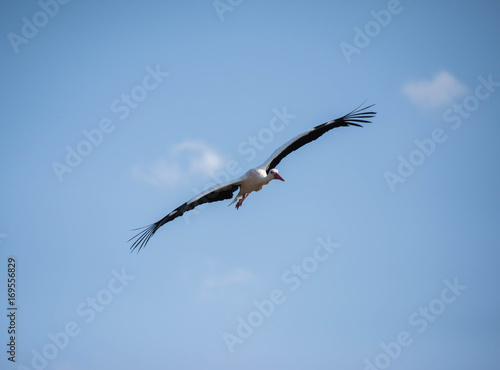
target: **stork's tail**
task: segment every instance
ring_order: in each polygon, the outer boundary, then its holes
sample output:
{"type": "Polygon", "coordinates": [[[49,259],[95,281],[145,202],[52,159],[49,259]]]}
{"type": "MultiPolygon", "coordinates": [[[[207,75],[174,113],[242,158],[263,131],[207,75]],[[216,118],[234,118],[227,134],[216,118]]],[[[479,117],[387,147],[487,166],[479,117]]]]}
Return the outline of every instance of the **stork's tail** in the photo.
{"type": "Polygon", "coordinates": [[[236,195],[234,199],[228,204],[228,207],[235,203],[238,200],[242,198],[242,195],[238,194],[239,195],[236,195]]]}

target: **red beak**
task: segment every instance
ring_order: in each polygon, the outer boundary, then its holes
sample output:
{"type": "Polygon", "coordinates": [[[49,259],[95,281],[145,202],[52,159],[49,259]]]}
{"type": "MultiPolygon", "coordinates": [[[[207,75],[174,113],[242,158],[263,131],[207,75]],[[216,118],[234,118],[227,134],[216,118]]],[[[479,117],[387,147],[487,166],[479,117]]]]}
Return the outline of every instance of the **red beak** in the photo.
{"type": "Polygon", "coordinates": [[[282,181],[285,181],[280,175],[276,173],[275,175],[274,173],[274,179],[278,179],[282,181]]]}

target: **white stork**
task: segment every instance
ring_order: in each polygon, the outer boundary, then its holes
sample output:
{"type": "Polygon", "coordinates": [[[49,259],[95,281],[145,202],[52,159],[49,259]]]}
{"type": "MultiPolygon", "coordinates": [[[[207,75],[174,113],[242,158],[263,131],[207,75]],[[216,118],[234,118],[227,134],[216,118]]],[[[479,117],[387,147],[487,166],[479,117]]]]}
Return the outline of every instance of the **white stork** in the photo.
{"type": "Polygon", "coordinates": [[[260,190],[271,181],[275,179],[285,181],[279,174],[275,167],[279,164],[284,157],[308,143],[315,140],[333,128],[345,126],[355,126],[362,127],[361,123],[370,123],[369,119],[373,117],[377,113],[370,111],[366,111],[374,105],[372,105],[362,108],[357,108],[344,116],[317,126],[297,136],[273,152],[273,154],[261,165],[248,171],[241,177],[233,181],[217,185],[203,192],[177,208],[160,220],[150,225],[143,227],[140,232],[130,239],[134,241],[131,247],[131,252],[137,248],[139,252],[148,242],[151,237],[160,227],[176,218],[181,216],[186,212],[193,209],[199,205],[223,200],[230,199],[235,191],[239,188],[239,192],[229,205],[236,202],[236,209],[239,209],[243,202],[251,192],[260,190]]]}

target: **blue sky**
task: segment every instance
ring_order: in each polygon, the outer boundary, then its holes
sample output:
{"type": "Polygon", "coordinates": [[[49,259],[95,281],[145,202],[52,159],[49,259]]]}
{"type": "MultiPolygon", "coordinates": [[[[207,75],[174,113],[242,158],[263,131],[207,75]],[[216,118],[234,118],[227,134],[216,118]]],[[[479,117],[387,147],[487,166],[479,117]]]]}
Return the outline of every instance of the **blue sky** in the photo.
{"type": "Polygon", "coordinates": [[[71,370],[120,368],[125,369],[397,369],[490,368],[499,361],[500,332],[498,287],[499,145],[498,107],[500,103],[499,4],[491,1],[371,1],[192,1],[186,2],[60,1],[2,3],[0,69],[2,115],[0,196],[1,306],[2,368],[71,370]],[[140,254],[129,254],[131,230],[156,221],[206,187],[259,165],[281,144],[311,127],[345,114],[364,102],[376,105],[377,116],[363,128],[338,128],[286,158],[278,167],[286,182],[271,182],[263,191],[251,194],[238,211],[222,202],[211,204],[163,226],[140,254]],[[16,259],[16,363],[7,360],[7,258],[16,259]]]}

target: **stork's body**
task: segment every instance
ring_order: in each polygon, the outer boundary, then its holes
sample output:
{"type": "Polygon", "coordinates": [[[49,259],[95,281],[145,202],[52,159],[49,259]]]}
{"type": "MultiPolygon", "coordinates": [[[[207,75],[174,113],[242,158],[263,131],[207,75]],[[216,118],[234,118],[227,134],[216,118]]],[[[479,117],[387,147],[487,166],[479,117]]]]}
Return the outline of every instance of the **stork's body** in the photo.
{"type": "Polygon", "coordinates": [[[249,194],[260,190],[271,181],[275,179],[285,181],[278,173],[276,167],[281,161],[284,158],[292,152],[313,141],[332,129],[338,127],[356,126],[361,127],[361,123],[369,123],[368,119],[374,116],[374,112],[365,111],[372,106],[360,109],[356,109],[344,116],[317,126],[297,136],[279,148],[269,157],[267,161],[260,166],[250,170],[243,176],[233,181],[223,184],[217,185],[193,198],[175,209],[160,220],[146,227],[130,240],[135,239],[131,247],[132,250],[138,248],[139,250],[145,246],[151,237],[160,227],[201,204],[214,202],[232,198],[234,192],[239,189],[239,192],[229,205],[237,201],[236,208],[238,209],[249,194]]]}
{"type": "Polygon", "coordinates": [[[228,206],[232,205],[234,202],[239,201],[236,205],[236,209],[239,209],[243,202],[250,193],[255,191],[256,192],[260,190],[271,181],[274,179],[285,181],[278,173],[279,170],[273,169],[267,173],[264,169],[256,168],[248,171],[241,179],[240,191],[237,195],[228,206]]]}

